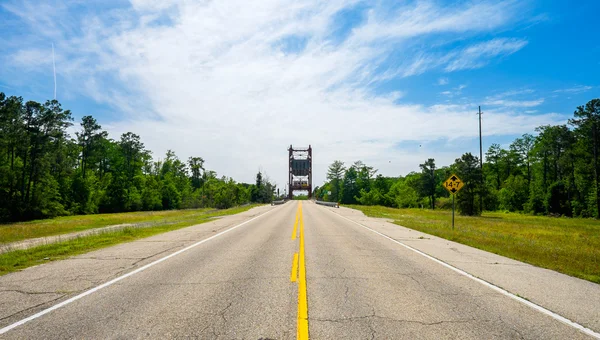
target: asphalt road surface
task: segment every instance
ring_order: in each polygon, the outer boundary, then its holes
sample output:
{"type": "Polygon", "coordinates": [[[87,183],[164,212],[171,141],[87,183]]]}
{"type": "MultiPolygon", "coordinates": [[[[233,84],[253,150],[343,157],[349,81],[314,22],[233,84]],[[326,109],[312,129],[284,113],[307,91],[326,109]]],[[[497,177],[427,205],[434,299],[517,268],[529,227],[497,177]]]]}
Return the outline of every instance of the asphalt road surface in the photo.
{"type": "MultiPolygon", "coordinates": [[[[123,339],[150,338],[253,339],[368,339],[585,339],[593,336],[449,268],[337,214],[334,209],[320,206],[308,201],[301,203],[292,201],[280,206],[265,208],[261,214],[208,235],[174,253],[169,251],[138,268],[126,277],[116,275],[105,286],[96,285],[83,296],[73,295],[32,311],[43,314],[20,314],[6,319],[0,337],[10,339],[60,339],[64,338],[95,339],[118,338],[123,339]]],[[[127,252],[127,245],[121,245],[122,252],[127,252]]],[[[42,266],[27,271],[44,270],[42,266]]]]}

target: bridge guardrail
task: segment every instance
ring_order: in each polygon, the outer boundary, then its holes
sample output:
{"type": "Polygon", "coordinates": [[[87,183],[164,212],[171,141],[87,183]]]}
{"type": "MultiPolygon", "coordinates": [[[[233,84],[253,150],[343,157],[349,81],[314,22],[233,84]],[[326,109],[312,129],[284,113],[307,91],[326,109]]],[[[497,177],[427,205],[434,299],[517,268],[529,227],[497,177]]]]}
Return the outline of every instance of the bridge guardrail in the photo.
{"type": "Polygon", "coordinates": [[[335,202],[331,202],[319,201],[317,199],[316,204],[332,207],[335,207],[339,208],[339,203],[335,202]]]}

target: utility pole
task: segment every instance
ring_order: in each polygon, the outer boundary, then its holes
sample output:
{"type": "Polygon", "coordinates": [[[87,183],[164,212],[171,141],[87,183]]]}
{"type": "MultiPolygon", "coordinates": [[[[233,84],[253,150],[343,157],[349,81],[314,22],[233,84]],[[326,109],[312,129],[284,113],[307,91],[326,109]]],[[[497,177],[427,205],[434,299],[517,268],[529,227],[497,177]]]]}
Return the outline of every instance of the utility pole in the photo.
{"type": "Polygon", "coordinates": [[[431,209],[434,210],[435,208],[435,165],[433,165],[431,171],[432,175],[432,179],[431,184],[432,184],[431,203],[431,209]]]}
{"type": "Polygon", "coordinates": [[[479,106],[478,114],[479,116],[479,131],[480,151],[480,163],[481,179],[480,206],[480,212],[483,213],[483,190],[484,186],[483,169],[482,147],[482,138],[481,119],[482,112],[481,111],[481,107],[479,106]]]}

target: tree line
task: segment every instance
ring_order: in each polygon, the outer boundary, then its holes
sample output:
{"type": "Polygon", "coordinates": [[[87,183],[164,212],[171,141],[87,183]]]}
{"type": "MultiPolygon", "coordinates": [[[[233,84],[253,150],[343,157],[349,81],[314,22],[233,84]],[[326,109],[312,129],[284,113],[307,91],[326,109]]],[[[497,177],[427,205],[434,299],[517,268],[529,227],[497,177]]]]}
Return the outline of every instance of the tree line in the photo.
{"type": "Polygon", "coordinates": [[[50,100],[43,104],[33,101],[24,102],[22,97],[10,96],[0,92],[0,222],[45,218],[63,215],[209,207],[226,208],[251,202],[267,203],[272,200],[275,186],[259,172],[255,184],[236,183],[232,178],[218,177],[216,172],[205,169],[203,157],[190,157],[186,162],[180,159],[170,149],[162,160],[155,160],[136,134],[129,132],[122,134],[118,140],[109,139],[108,134],[92,116],[83,116],[79,130],[71,137],[66,131],[73,123],[72,112],[63,109],[58,101],[50,100]]]}
{"type": "Polygon", "coordinates": [[[516,139],[506,148],[493,143],[485,153],[485,161],[480,168],[479,158],[467,152],[450,165],[437,168],[434,159],[429,158],[420,165],[421,172],[412,172],[407,175],[393,178],[376,175],[377,170],[359,161],[347,167],[340,161],[335,161],[329,166],[325,185],[315,188],[315,198],[347,204],[380,205],[393,207],[451,208],[451,196],[441,185],[453,172],[466,184],[456,196],[458,210],[465,215],[479,215],[483,210],[494,211],[498,210],[571,217],[600,217],[600,99],[593,99],[586,104],[578,107],[566,125],[546,125],[536,128],[534,134],[526,134],[516,139]]]}

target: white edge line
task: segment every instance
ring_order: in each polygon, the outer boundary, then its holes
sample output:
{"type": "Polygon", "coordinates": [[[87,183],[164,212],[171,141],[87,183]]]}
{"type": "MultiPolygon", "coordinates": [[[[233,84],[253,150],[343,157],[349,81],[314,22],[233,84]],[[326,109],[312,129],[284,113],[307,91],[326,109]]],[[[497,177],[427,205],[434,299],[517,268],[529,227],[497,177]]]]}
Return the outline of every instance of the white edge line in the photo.
{"type": "Polygon", "coordinates": [[[134,275],[147,269],[168,259],[178,255],[191,249],[242,226],[275,210],[276,209],[272,209],[237,225],[212,236],[208,238],[204,239],[164,257],[143,266],[128,273],[97,286],[48,308],[12,324],[0,329],[0,334],[3,334],[17,327],[51,312],[93,293],[109,286],[130,276],[134,275]]]}
{"type": "Polygon", "coordinates": [[[329,209],[328,210],[334,214],[383,237],[425,257],[441,265],[490,288],[502,294],[520,302],[542,313],[581,331],[600,340],[600,333],[595,332],[595,331],[568,319],[541,306],[516,295],[500,287],[479,278],[447,263],[442,261],[419,250],[392,238],[382,233],[368,227],[360,223],[341,215],[340,214],[329,209]]]}

